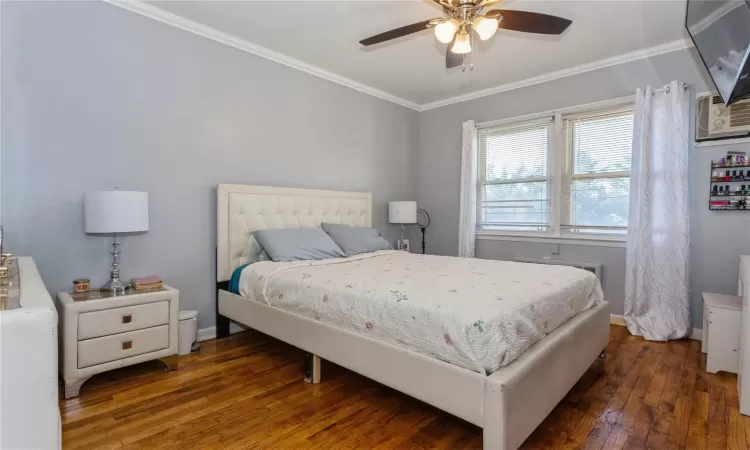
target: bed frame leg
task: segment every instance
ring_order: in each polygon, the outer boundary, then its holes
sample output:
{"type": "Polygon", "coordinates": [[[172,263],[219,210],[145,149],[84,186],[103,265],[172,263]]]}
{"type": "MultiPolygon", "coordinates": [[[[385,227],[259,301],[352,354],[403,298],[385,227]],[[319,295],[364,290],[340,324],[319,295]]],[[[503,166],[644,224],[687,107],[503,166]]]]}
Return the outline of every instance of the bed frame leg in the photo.
{"type": "Polygon", "coordinates": [[[230,336],[230,319],[224,316],[219,313],[219,294],[221,290],[227,291],[229,288],[229,281],[224,281],[222,282],[217,282],[216,299],[215,305],[216,325],[216,338],[224,338],[230,336]]]}
{"type": "Polygon", "coordinates": [[[216,337],[221,338],[230,337],[230,319],[217,313],[216,318],[216,337]]]}
{"type": "Polygon", "coordinates": [[[316,384],[320,383],[321,373],[321,360],[319,356],[310,353],[306,353],[306,359],[304,372],[305,382],[312,384],[316,384]]]}

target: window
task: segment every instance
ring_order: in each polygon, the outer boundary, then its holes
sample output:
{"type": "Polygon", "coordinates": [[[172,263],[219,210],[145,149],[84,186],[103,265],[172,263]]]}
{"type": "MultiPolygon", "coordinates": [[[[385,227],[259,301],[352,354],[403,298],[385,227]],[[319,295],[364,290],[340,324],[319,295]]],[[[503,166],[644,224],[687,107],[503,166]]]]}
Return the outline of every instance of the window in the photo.
{"type": "Polygon", "coordinates": [[[547,231],[550,225],[550,215],[548,151],[551,136],[554,134],[553,121],[549,119],[541,122],[526,123],[508,127],[479,130],[479,172],[478,177],[480,188],[478,195],[479,214],[478,221],[480,228],[488,230],[547,231]]]}
{"type": "Polygon", "coordinates": [[[566,164],[563,181],[563,192],[561,204],[561,232],[608,234],[616,234],[625,235],[627,231],[629,203],[629,190],[633,129],[633,111],[631,109],[575,116],[563,116],[565,139],[566,164]]]}
{"type": "Polygon", "coordinates": [[[556,237],[583,237],[623,239],[627,231],[633,127],[633,104],[618,107],[573,114],[557,113],[531,121],[478,129],[479,162],[478,167],[478,227],[481,232],[497,234],[531,234],[556,237]]]}

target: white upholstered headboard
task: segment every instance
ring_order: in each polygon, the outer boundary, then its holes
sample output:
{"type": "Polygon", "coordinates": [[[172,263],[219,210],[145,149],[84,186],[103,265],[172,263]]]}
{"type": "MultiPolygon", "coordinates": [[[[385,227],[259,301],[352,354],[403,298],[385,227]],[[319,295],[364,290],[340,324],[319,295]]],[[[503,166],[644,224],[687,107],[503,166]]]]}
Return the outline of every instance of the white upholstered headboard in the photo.
{"type": "Polygon", "coordinates": [[[370,193],[334,191],[243,185],[221,184],[217,188],[217,282],[228,281],[234,269],[249,261],[249,255],[253,252],[251,232],[262,229],[299,228],[318,228],[322,222],[337,223],[360,226],[371,226],[372,204],[370,193]]]}

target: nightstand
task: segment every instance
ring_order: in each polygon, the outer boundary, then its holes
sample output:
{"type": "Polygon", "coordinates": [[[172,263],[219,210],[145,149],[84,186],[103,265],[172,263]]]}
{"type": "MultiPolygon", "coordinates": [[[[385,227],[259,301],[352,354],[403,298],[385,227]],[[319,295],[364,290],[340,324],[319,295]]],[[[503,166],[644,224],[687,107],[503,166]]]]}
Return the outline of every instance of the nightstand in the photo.
{"type": "Polygon", "coordinates": [[[703,314],[702,345],[702,352],[707,354],[706,359],[706,371],[714,374],[721,370],[731,373],[738,373],[742,322],[742,297],[708,293],[702,293],[704,303],[703,314]]]}
{"type": "Polygon", "coordinates": [[[60,365],[65,383],[65,399],[78,396],[82,384],[95,374],[151,360],[160,359],[166,364],[168,370],[177,369],[178,336],[179,291],[165,285],[160,289],[145,291],[129,290],[127,294],[114,296],[108,293],[93,291],[82,293],[58,293],[58,300],[61,308],[60,333],[61,358],[60,365]]]}

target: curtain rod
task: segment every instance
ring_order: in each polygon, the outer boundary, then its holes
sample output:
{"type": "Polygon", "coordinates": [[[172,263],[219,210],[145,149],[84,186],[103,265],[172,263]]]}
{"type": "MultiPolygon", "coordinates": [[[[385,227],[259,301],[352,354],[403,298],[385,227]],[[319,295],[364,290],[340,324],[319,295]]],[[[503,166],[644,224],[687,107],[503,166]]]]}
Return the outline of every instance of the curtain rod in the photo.
{"type": "MultiPolygon", "coordinates": [[[[546,119],[558,113],[565,114],[571,114],[599,108],[603,109],[615,107],[628,102],[632,102],[634,98],[635,92],[627,96],[575,106],[555,109],[539,113],[535,113],[498,120],[483,122],[477,122],[475,125],[477,129],[492,128],[490,127],[501,126],[528,121],[546,119]]],[[[653,93],[666,92],[669,90],[669,86],[652,90],[653,93]]],[[[683,82],[683,89],[688,90],[690,86],[683,82]]]]}
{"type": "MultiPolygon", "coordinates": [[[[670,87],[669,85],[663,88],[657,89],[652,90],[653,93],[657,93],[664,92],[669,93],[670,91],[670,87]]],[[[687,83],[683,83],[683,90],[687,90],[689,89],[689,85],[687,83]]]]}

